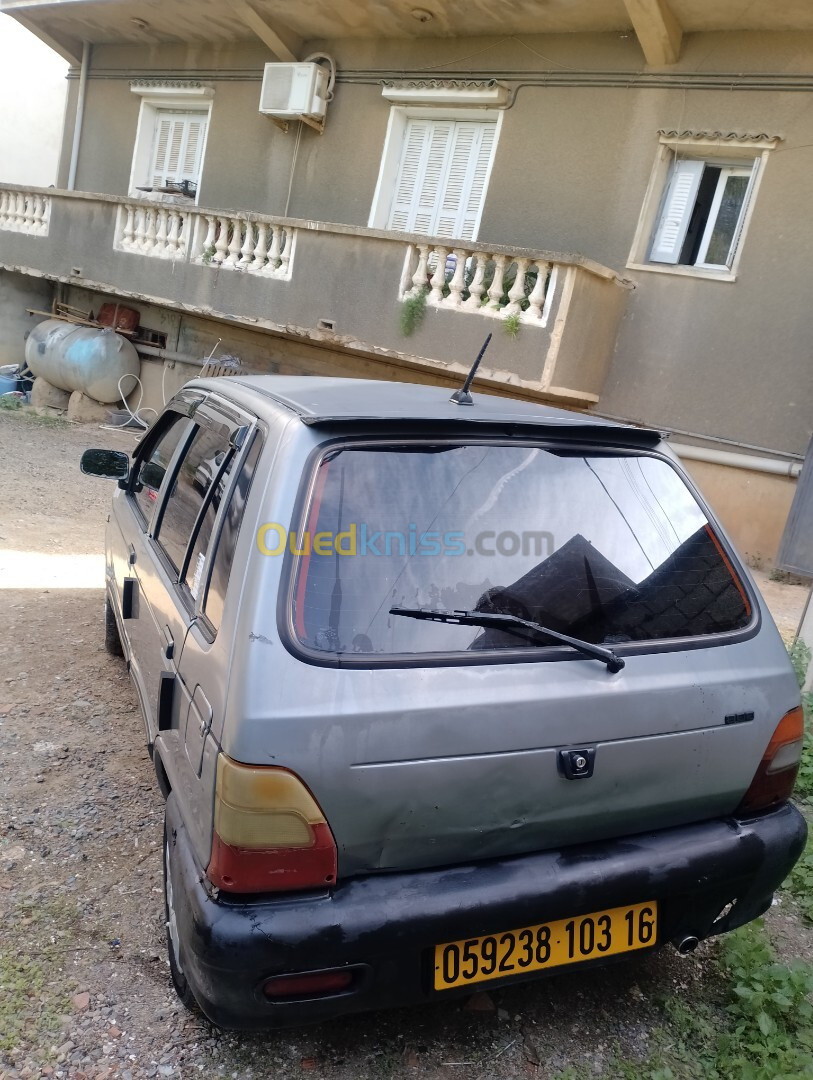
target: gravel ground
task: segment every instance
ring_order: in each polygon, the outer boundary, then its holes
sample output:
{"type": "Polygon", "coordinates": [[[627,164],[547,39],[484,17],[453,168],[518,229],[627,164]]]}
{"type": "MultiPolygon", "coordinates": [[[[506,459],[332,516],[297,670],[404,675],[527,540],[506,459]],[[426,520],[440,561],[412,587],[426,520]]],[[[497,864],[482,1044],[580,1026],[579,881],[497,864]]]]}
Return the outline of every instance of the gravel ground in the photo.
{"type": "MultiPolygon", "coordinates": [[[[78,456],[89,444],[133,449],[130,435],[0,413],[0,616],[4,630],[0,647],[0,1077],[234,1077],[302,1077],[337,1080],[410,1076],[465,1080],[520,1077],[549,1078],[574,1065],[603,1076],[615,1053],[634,1060],[645,1057],[667,999],[691,1003],[718,994],[712,944],[681,959],[670,949],[590,973],[578,972],[468,1000],[363,1016],[294,1032],[249,1036],[222,1033],[181,1007],[172,991],[165,959],[161,875],[162,803],[146,753],[140,717],[124,664],[103,652],[101,559],[110,484],[79,474],[78,456]]],[[[811,952],[811,937],[784,901],[771,917],[790,951],[811,952]]],[[[770,584],[787,622],[801,609],[806,592],[797,586],[770,584]]]]}

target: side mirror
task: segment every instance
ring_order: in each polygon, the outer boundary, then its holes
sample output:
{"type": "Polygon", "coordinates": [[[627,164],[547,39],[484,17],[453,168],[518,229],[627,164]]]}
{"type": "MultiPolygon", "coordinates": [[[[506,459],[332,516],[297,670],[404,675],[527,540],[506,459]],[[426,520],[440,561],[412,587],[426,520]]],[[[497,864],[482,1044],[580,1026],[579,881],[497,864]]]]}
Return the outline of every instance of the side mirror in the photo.
{"type": "Polygon", "coordinates": [[[110,478],[124,479],[128,476],[130,468],[129,456],[125,453],[120,451],[104,449],[88,449],[82,455],[80,462],[80,469],[85,474],[110,478]]]}

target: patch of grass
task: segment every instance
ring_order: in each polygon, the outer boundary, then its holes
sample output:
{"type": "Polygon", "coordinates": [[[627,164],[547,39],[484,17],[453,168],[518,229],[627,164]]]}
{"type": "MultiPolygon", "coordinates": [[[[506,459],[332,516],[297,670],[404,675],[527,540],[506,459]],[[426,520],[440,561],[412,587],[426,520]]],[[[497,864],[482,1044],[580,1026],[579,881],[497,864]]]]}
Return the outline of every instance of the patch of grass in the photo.
{"type": "Polygon", "coordinates": [[[732,997],[726,1009],[730,1027],[719,1038],[715,1066],[720,1077],[739,1076],[746,1080],[760,1080],[777,1077],[809,1076],[813,1050],[813,1006],[808,998],[813,992],[813,967],[799,960],[786,964],[777,962],[759,921],[743,928],[724,941],[721,962],[730,974],[732,997]]]}
{"type": "Polygon", "coordinates": [[[400,328],[403,335],[409,336],[422,324],[426,312],[428,289],[424,288],[413,295],[407,297],[402,301],[400,315],[400,328]]]}
{"type": "Polygon", "coordinates": [[[18,416],[22,418],[27,422],[41,426],[60,427],[73,426],[70,421],[61,416],[43,415],[38,414],[32,408],[19,405],[12,406],[2,405],[3,398],[0,398],[0,412],[4,412],[11,416],[18,416]]]}
{"type": "Polygon", "coordinates": [[[813,835],[808,840],[805,851],[795,866],[784,886],[794,897],[804,917],[808,922],[813,923],[813,835]]]}
{"type": "Polygon", "coordinates": [[[813,694],[804,694],[802,700],[805,716],[805,729],[801,760],[794,793],[797,800],[805,801],[813,799],[813,694]]]}
{"type": "Polygon", "coordinates": [[[805,680],[806,674],[811,658],[811,650],[801,638],[797,638],[788,651],[800,689],[803,685],[805,680]]]}
{"type": "Polygon", "coordinates": [[[14,923],[17,928],[16,948],[0,950],[0,1052],[25,1044],[34,1045],[41,1037],[58,1031],[61,1021],[69,1006],[70,980],[55,972],[65,963],[65,941],[73,939],[80,920],[77,910],[66,901],[53,901],[49,903],[29,903],[18,909],[14,923]]]}
{"type": "Polygon", "coordinates": [[[719,1001],[716,992],[706,998],[683,1000],[671,995],[662,1002],[665,1024],[652,1032],[653,1050],[645,1060],[614,1059],[603,1074],[606,1078],[629,1080],[802,1080],[813,1075],[813,1007],[809,999],[813,991],[813,967],[801,961],[777,962],[760,920],[722,939],[716,964],[721,980],[719,1001]]]}
{"type": "Polygon", "coordinates": [[[518,336],[521,326],[521,314],[518,312],[504,317],[503,321],[503,328],[508,337],[514,339],[518,336]]]}
{"type": "Polygon", "coordinates": [[[20,398],[12,395],[2,395],[0,398],[0,409],[11,411],[16,411],[21,408],[22,402],[20,398]]]}

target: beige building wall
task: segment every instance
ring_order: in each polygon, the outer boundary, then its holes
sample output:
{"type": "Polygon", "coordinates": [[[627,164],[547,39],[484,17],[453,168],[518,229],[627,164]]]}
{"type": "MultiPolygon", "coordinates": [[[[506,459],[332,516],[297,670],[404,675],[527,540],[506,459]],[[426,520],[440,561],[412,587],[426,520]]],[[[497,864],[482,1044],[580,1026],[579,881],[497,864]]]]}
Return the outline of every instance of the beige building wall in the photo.
{"type": "Polygon", "coordinates": [[[67,63],[31,33],[8,16],[0,14],[0,182],[47,186],[56,183],[65,106],[67,63]]]}
{"type": "MultiPolygon", "coordinates": [[[[340,77],[322,137],[307,129],[285,135],[257,111],[262,64],[271,57],[259,42],[216,48],[176,46],[94,48],[78,180],[80,189],[126,194],[140,101],[129,89],[130,78],[191,76],[214,87],[212,119],[200,193],[200,205],[244,209],[364,226],[368,223],[390,110],[380,91],[384,78],[448,76],[504,78],[517,90],[511,109],[506,110],[479,234],[483,241],[582,253],[626,275],[637,286],[627,303],[600,409],[639,421],[747,442],[801,454],[809,440],[813,399],[813,367],[808,358],[813,329],[813,306],[808,302],[808,253],[813,247],[810,170],[813,159],[813,112],[805,107],[809,93],[778,88],[784,76],[806,73],[813,50],[812,34],[743,33],[686,36],[681,61],[669,70],[668,86],[644,68],[635,38],[614,34],[550,36],[524,39],[311,42],[336,57],[340,77]],[[736,282],[708,281],[625,268],[658,145],[658,129],[772,134],[782,137],[764,172],[736,282]],[[748,86],[742,86],[742,72],[757,73],[748,86]],[[691,80],[693,72],[702,72],[704,89],[691,80]]],[[[343,303],[365,304],[364,296],[348,296],[343,303]]]]}
{"type": "Polygon", "coordinates": [[[747,561],[758,569],[767,569],[773,566],[796,487],[794,479],[711,463],[686,460],[684,466],[747,561]]]}

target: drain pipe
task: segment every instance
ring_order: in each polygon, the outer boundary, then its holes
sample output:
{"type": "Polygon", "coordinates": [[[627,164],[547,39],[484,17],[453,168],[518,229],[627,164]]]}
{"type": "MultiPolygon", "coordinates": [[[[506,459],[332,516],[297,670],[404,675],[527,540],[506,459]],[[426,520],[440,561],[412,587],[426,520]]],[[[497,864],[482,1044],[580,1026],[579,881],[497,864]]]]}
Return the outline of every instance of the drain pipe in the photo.
{"type": "Polygon", "coordinates": [[[70,163],[67,186],[67,190],[71,191],[75,190],[75,186],[86,96],[87,78],[90,61],[91,44],[87,41],[83,42],[77,103],[70,163]]]}
{"type": "Polygon", "coordinates": [[[133,342],[137,352],[145,356],[165,361],[184,363],[193,366],[201,367],[205,363],[205,359],[188,354],[138,342],[133,342]]]}
{"type": "Polygon", "coordinates": [[[802,468],[802,462],[782,460],[775,458],[741,454],[706,447],[702,447],[674,442],[670,440],[668,444],[681,459],[711,463],[794,479],[798,477],[802,468]]]}

